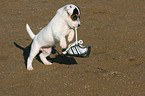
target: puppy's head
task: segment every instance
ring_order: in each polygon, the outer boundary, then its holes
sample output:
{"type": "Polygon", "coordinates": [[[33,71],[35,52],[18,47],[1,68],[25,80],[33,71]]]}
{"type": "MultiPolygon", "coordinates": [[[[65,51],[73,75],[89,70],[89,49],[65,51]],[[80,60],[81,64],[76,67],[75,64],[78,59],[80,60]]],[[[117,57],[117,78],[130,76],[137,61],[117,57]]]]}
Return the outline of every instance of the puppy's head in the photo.
{"type": "Polygon", "coordinates": [[[72,28],[75,28],[80,26],[80,11],[78,7],[72,4],[69,4],[65,6],[64,9],[66,12],[66,16],[67,20],[66,21],[68,25],[72,28]]]}

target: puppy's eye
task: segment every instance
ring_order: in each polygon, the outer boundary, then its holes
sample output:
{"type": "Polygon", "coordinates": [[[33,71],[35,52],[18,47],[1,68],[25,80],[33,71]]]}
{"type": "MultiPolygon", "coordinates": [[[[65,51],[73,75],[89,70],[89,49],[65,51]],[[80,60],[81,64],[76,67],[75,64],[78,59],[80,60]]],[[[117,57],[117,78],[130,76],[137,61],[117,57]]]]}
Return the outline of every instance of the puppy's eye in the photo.
{"type": "Polygon", "coordinates": [[[81,17],[77,14],[74,15],[72,15],[71,18],[74,22],[75,21],[79,18],[81,17]]]}
{"type": "Polygon", "coordinates": [[[75,20],[73,21],[77,20],[77,16],[75,14],[73,17],[72,15],[72,20],[75,20]]]}

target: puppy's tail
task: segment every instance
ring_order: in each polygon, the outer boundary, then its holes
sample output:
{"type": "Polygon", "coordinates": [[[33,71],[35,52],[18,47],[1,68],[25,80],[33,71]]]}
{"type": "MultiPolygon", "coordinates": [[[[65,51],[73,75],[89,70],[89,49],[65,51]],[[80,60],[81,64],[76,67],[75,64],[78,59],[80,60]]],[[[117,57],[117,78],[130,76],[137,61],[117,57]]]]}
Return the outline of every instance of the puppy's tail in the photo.
{"type": "Polygon", "coordinates": [[[28,24],[26,24],[26,29],[29,35],[32,39],[34,39],[35,35],[30,28],[28,24]]]}

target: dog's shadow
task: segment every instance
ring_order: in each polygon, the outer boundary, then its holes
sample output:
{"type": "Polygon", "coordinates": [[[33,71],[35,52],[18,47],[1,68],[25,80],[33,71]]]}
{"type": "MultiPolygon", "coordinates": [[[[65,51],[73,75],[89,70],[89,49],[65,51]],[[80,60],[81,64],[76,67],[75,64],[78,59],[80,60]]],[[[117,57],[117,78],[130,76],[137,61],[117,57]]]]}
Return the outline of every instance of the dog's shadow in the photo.
{"type": "MultiPolygon", "coordinates": [[[[57,52],[57,55],[55,55],[55,58],[52,58],[48,56],[47,59],[51,61],[53,64],[53,62],[61,64],[70,65],[77,64],[76,60],[72,57],[69,57],[65,55],[59,54],[57,50],[56,51],[55,47],[52,47],[52,54],[56,54],[57,52]]],[[[15,42],[13,42],[16,47],[22,50],[23,50],[23,55],[26,68],[27,68],[27,60],[29,56],[31,47],[31,44],[24,48],[19,45],[15,42]]],[[[41,51],[37,54],[36,58],[38,61],[42,63],[42,62],[39,57],[39,55],[41,52],[41,51]]]]}

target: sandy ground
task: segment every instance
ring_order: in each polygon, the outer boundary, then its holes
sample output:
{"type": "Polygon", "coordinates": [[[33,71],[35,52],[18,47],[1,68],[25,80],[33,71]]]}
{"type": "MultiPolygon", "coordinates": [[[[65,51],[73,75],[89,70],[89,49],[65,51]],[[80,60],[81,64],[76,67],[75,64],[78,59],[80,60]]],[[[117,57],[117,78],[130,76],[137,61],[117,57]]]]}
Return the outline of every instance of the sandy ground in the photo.
{"type": "MultiPolygon", "coordinates": [[[[0,0],[0,40],[1,44],[0,49],[1,52],[0,57],[0,96],[145,96],[145,0],[0,0]],[[81,25],[78,31],[78,37],[84,41],[84,45],[92,45],[91,55],[87,58],[80,58],[76,57],[72,58],[54,58],[58,56],[55,54],[49,56],[55,59],[53,65],[49,66],[44,65],[36,59],[33,61],[34,70],[30,72],[26,70],[23,53],[24,53],[23,47],[24,48],[28,46],[31,42],[31,40],[25,29],[25,24],[28,23],[31,27],[34,33],[38,33],[54,16],[58,8],[59,8],[69,3],[73,3],[79,6],[81,10],[81,25]],[[78,64],[67,62],[59,62],[60,59],[71,61],[76,61],[78,64]],[[14,45],[17,44],[23,48],[21,48],[14,45]]],[[[61,49],[58,44],[56,48],[61,53],[61,49]]]]}

